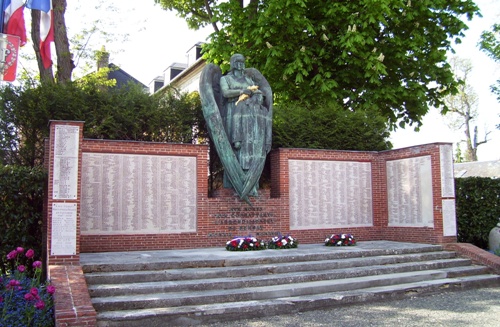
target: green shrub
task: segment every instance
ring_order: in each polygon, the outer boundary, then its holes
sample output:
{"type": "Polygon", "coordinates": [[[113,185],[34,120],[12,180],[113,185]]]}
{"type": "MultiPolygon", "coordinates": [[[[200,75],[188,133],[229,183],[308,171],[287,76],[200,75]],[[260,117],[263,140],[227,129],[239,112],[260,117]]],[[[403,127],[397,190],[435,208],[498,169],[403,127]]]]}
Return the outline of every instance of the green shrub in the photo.
{"type": "Polygon", "coordinates": [[[458,241],[473,244],[483,249],[488,249],[488,236],[490,231],[497,223],[500,216],[500,180],[496,179],[476,177],[470,177],[468,178],[459,178],[455,179],[456,196],[456,210],[458,229],[458,241]]]}
{"type": "Polygon", "coordinates": [[[14,248],[21,246],[27,248],[31,248],[38,254],[42,254],[42,216],[44,187],[46,179],[46,173],[44,169],[40,167],[33,168],[22,166],[0,165],[0,202],[2,205],[2,210],[0,210],[0,274],[5,274],[7,269],[5,259],[8,253],[14,248]]]}

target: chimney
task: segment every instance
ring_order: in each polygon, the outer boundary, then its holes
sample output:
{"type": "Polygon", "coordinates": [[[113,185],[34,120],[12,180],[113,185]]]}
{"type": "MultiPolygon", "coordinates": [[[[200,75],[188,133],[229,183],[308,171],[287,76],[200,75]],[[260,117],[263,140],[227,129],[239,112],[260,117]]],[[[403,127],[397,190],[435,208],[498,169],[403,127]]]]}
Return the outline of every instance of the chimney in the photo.
{"type": "Polygon", "coordinates": [[[109,51],[108,53],[103,45],[100,51],[96,51],[97,69],[97,71],[101,70],[103,68],[108,68],[109,64],[109,58],[110,56],[109,51]]]}

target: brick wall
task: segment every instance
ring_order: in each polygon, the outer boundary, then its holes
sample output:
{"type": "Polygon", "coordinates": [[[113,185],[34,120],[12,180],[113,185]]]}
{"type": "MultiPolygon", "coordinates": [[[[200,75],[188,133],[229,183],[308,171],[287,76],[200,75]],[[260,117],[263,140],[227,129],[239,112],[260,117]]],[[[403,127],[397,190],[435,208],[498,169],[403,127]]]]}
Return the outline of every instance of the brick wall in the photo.
{"type": "MultiPolygon", "coordinates": [[[[125,141],[93,140],[82,139],[80,143],[80,159],[82,153],[142,154],[147,155],[186,156],[196,157],[197,175],[197,223],[196,232],[157,234],[111,235],[80,235],[80,214],[78,214],[77,256],[49,256],[49,264],[77,264],[79,252],[95,252],[190,248],[205,246],[221,247],[234,236],[253,235],[263,239],[269,239],[278,232],[285,234],[290,233],[289,188],[289,160],[312,160],[366,162],[371,163],[373,226],[299,230],[293,230],[292,235],[302,243],[319,243],[324,241],[325,237],[333,233],[353,233],[357,240],[385,240],[427,243],[456,243],[456,236],[444,237],[442,208],[440,158],[440,147],[443,143],[438,143],[381,152],[298,149],[276,149],[270,153],[271,171],[271,188],[259,190],[259,198],[251,198],[253,206],[243,203],[232,190],[224,189],[214,192],[214,197],[208,197],[208,147],[201,145],[156,143],[125,141]],[[388,227],[388,206],[386,161],[391,160],[417,157],[430,155],[432,170],[432,190],[434,227],[388,227]]],[[[47,228],[48,244],[50,244],[51,222],[49,211],[47,228]]],[[[56,122],[59,123],[83,125],[80,123],[56,122]]],[[[47,194],[51,194],[50,182],[47,194]]],[[[80,209],[79,197],[76,202],[80,209]]],[[[81,171],[78,176],[81,182],[81,171]]],[[[48,207],[53,201],[49,200],[48,207]]]]}

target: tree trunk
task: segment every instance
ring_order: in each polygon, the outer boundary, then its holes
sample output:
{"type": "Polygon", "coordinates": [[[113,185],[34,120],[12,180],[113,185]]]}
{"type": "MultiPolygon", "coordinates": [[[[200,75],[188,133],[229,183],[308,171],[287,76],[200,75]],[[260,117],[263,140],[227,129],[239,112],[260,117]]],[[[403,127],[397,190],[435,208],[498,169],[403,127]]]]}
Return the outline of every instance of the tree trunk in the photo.
{"type": "Polygon", "coordinates": [[[43,65],[40,52],[40,11],[36,10],[31,10],[32,26],[31,32],[31,36],[33,41],[33,45],[35,53],[40,74],[40,79],[41,83],[54,83],[54,79],[52,67],[46,68],[43,65]]]}
{"type": "Polygon", "coordinates": [[[67,31],[64,17],[67,6],[67,0],[53,0],[54,41],[56,50],[57,60],[57,83],[64,83],[71,80],[72,72],[75,67],[72,56],[69,49],[69,43],[67,35],[67,31]]]}

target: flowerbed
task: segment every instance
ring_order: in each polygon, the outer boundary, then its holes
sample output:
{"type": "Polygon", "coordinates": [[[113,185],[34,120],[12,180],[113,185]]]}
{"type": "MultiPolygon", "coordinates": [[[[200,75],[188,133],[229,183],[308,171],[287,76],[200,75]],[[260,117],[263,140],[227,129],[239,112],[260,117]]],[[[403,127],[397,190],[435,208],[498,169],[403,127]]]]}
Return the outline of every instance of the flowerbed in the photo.
{"type": "Polygon", "coordinates": [[[334,234],[325,239],[325,245],[328,246],[352,246],[356,245],[356,241],[353,235],[351,234],[334,234]]]}
{"type": "Polygon", "coordinates": [[[279,235],[274,237],[273,237],[269,243],[268,246],[269,249],[286,249],[297,248],[299,243],[298,240],[289,235],[285,236],[279,235]]]}
{"type": "Polygon", "coordinates": [[[226,249],[229,251],[247,251],[262,250],[266,249],[266,245],[264,241],[262,240],[257,240],[255,237],[249,236],[245,237],[236,237],[226,243],[226,249]]]}
{"type": "Polygon", "coordinates": [[[7,258],[12,268],[4,275],[0,277],[0,326],[19,327],[31,326],[36,327],[49,327],[54,326],[53,296],[55,289],[49,282],[41,283],[42,267],[42,262],[34,260],[35,252],[29,248],[25,253],[23,247],[19,247],[7,254],[7,258]]]}

